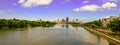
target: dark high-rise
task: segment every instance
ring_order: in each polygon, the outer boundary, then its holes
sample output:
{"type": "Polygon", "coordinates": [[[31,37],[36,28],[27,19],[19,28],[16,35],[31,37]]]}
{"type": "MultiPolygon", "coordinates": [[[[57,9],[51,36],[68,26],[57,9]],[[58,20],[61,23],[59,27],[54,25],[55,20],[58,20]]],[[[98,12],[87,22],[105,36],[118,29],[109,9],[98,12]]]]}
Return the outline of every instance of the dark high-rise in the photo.
{"type": "Polygon", "coordinates": [[[69,17],[66,17],[66,23],[70,22],[69,21],[69,17]]]}
{"type": "Polygon", "coordinates": [[[65,21],[66,20],[62,19],[62,23],[65,23],[65,21]]]}

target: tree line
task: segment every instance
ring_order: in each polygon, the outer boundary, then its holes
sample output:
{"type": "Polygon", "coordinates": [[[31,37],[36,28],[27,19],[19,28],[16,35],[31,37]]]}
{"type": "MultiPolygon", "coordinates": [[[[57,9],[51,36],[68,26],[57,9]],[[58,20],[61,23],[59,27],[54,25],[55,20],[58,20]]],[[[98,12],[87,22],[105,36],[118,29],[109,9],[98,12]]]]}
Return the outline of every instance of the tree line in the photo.
{"type": "Polygon", "coordinates": [[[74,27],[78,27],[82,25],[81,23],[75,22],[70,22],[67,24],[70,24],[74,27]]]}
{"type": "Polygon", "coordinates": [[[117,19],[113,19],[112,22],[111,20],[109,24],[107,24],[107,27],[111,29],[114,33],[119,34],[120,32],[120,18],[115,18],[117,19]]]}
{"type": "Polygon", "coordinates": [[[5,28],[19,28],[32,27],[40,26],[43,27],[48,27],[56,25],[55,24],[55,22],[43,21],[39,22],[35,21],[24,20],[14,19],[16,18],[12,19],[0,19],[0,29],[5,28]]]}
{"type": "MultiPolygon", "coordinates": [[[[120,34],[120,18],[116,18],[112,20],[108,23],[106,28],[109,29],[116,34],[120,34]]],[[[96,20],[96,21],[84,23],[83,26],[86,26],[92,28],[99,28],[104,29],[103,24],[101,20],[96,20]]]]}

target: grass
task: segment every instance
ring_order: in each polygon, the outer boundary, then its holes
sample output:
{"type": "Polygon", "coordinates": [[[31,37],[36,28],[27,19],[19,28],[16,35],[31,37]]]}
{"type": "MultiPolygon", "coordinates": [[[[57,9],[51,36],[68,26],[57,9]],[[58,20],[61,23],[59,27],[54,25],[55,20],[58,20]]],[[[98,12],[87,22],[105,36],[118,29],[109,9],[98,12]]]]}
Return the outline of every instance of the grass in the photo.
{"type": "Polygon", "coordinates": [[[114,33],[110,30],[98,29],[99,31],[111,34],[112,34],[114,33]]]}

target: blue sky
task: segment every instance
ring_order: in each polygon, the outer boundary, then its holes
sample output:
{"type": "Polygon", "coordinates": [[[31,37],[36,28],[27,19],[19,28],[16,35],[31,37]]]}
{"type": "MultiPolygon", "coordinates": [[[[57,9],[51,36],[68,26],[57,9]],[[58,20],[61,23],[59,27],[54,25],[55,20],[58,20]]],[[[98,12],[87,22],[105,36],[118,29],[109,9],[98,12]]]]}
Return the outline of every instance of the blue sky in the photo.
{"type": "Polygon", "coordinates": [[[103,17],[108,16],[116,16],[120,14],[120,0],[0,0],[0,18],[9,18],[7,19],[14,18],[22,19],[31,20],[38,20],[36,19],[50,20],[63,19],[61,18],[70,17],[68,18],[73,19],[77,18],[82,21],[90,21],[103,18],[103,17]]]}

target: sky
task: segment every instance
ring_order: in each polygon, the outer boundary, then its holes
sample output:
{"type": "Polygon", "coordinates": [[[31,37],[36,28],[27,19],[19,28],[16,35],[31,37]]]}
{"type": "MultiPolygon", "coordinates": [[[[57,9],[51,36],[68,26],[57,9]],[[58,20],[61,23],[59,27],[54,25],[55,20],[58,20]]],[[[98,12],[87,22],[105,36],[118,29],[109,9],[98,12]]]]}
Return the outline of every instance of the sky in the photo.
{"type": "Polygon", "coordinates": [[[32,20],[36,20],[40,19],[45,20],[49,20],[53,21],[57,19],[63,19],[61,18],[65,19],[67,17],[71,18],[70,19],[70,20],[78,18],[76,19],[80,19],[79,20],[84,22],[91,21],[95,20],[100,19],[107,16],[118,16],[120,13],[120,0],[0,0],[0,17],[1,19],[5,18],[9,19],[14,18],[21,19],[32,20]]]}

